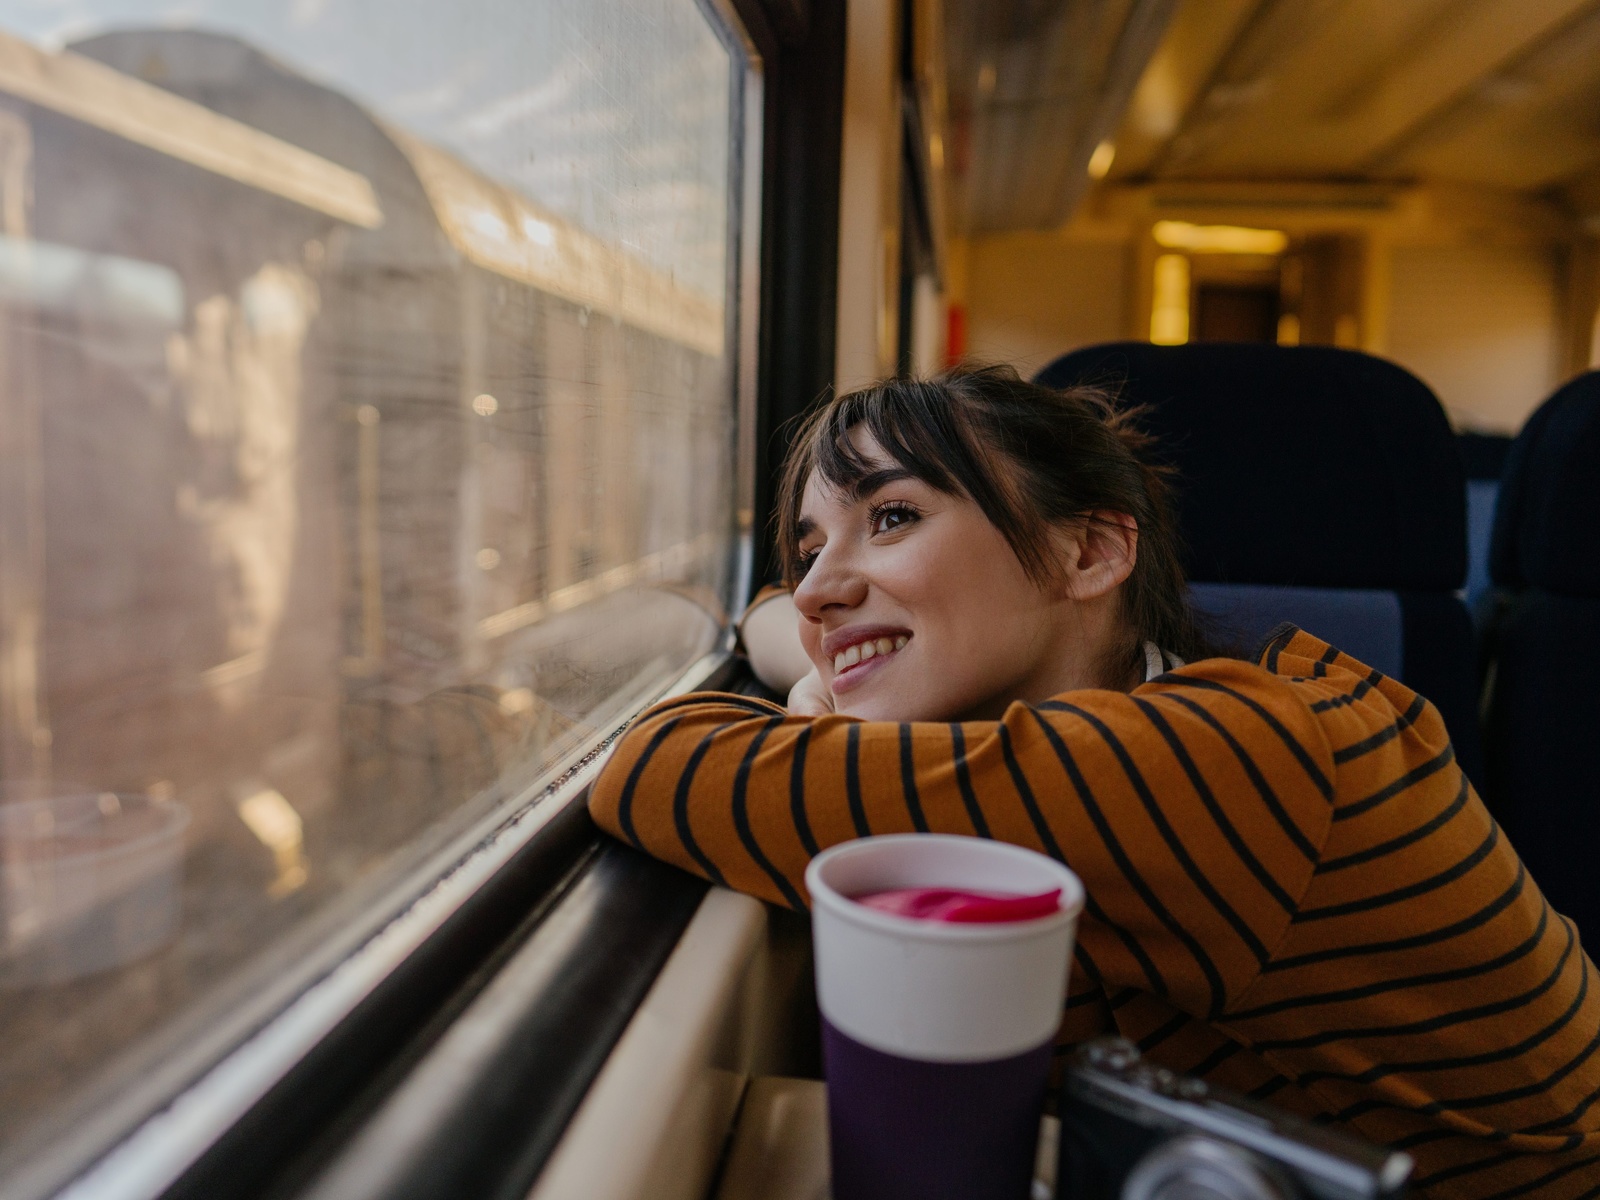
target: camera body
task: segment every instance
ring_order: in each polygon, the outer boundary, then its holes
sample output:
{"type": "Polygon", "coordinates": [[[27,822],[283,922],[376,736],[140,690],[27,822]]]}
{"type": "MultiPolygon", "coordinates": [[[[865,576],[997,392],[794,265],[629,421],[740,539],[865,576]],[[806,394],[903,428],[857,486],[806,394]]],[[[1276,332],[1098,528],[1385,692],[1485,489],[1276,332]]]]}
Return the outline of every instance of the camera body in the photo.
{"type": "Polygon", "coordinates": [[[1122,1038],[1092,1042],[1079,1051],[1061,1086],[1058,1200],[1400,1200],[1414,1164],[1407,1154],[1391,1151],[1143,1061],[1136,1046],[1122,1038]]]}

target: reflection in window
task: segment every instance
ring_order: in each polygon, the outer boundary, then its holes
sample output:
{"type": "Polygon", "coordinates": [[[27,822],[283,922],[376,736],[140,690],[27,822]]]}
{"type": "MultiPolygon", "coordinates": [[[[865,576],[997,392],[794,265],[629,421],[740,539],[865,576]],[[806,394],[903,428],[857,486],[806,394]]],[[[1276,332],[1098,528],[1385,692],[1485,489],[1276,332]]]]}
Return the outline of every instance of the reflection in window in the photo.
{"type": "Polygon", "coordinates": [[[4,1172],[250,986],[287,969],[336,896],[347,906],[627,715],[718,643],[731,587],[734,417],[727,327],[732,59],[692,0],[481,0],[450,6],[335,0],[197,5],[196,30],[166,29],[162,6],[138,0],[82,0],[69,27],[48,25],[49,7],[18,12],[0,42],[0,1165],[4,1172]]]}

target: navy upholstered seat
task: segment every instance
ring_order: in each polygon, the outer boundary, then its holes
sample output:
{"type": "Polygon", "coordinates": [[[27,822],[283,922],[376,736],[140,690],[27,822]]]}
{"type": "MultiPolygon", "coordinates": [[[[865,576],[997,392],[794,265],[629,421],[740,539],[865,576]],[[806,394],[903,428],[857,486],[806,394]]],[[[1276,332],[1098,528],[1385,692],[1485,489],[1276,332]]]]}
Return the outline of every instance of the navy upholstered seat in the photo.
{"type": "Polygon", "coordinates": [[[1179,472],[1179,510],[1197,606],[1247,642],[1287,619],[1412,686],[1437,704],[1451,732],[1462,767],[1481,789],[1484,775],[1477,715],[1476,656],[1470,618],[1458,595],[1467,570],[1466,501],[1462,461],[1443,409],[1429,388],[1401,367],[1362,353],[1332,348],[1210,343],[1170,347],[1115,342],[1075,351],[1051,363],[1036,378],[1047,385],[1098,384],[1147,409],[1142,424],[1157,437],[1158,454],[1179,472]]]}
{"type": "Polygon", "coordinates": [[[1587,677],[1585,662],[1600,623],[1600,372],[1591,371],[1560,388],[1529,420],[1513,446],[1504,472],[1489,563],[1503,602],[1493,632],[1486,747],[1495,815],[1554,906],[1576,920],[1591,950],[1600,930],[1600,874],[1594,859],[1600,848],[1600,779],[1591,755],[1600,732],[1600,695],[1587,677]]]}

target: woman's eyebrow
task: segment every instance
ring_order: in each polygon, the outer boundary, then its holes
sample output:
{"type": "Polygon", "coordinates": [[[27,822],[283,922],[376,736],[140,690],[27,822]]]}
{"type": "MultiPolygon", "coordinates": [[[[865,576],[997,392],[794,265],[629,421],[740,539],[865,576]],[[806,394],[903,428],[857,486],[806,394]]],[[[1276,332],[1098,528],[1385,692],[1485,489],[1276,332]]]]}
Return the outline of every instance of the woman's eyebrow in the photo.
{"type": "Polygon", "coordinates": [[[860,502],[890,483],[915,478],[910,471],[897,465],[869,472],[853,482],[848,489],[852,501],[860,502]]]}
{"type": "MultiPolygon", "coordinates": [[[[843,491],[852,503],[864,502],[880,489],[892,483],[917,477],[904,468],[897,465],[871,471],[850,483],[843,491]]],[[[796,543],[803,541],[817,529],[816,523],[811,517],[801,516],[796,522],[794,536],[796,543]]]]}

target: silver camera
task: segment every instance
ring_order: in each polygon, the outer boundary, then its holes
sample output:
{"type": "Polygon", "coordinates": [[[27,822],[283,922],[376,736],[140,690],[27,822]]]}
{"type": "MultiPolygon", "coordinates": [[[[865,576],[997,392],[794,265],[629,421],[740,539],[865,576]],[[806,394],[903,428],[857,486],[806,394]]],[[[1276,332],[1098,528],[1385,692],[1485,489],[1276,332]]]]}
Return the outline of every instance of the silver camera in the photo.
{"type": "Polygon", "coordinates": [[[1063,1082],[1060,1100],[1060,1160],[1057,1179],[1057,1200],[1397,1200],[1405,1195],[1414,1163],[1407,1154],[1391,1151],[1143,1061],[1136,1046],[1122,1038],[1093,1041],[1078,1053],[1063,1082]]]}

